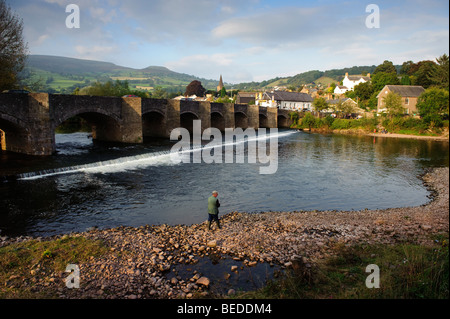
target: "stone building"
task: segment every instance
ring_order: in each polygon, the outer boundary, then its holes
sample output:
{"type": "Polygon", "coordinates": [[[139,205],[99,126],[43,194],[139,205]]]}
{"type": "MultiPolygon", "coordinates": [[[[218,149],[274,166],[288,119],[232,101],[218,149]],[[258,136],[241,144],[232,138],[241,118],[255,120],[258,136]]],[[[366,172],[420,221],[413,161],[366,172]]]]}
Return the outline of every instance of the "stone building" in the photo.
{"type": "Polygon", "coordinates": [[[387,111],[385,106],[384,99],[391,91],[401,96],[402,100],[402,105],[405,109],[406,114],[414,115],[418,114],[416,105],[418,97],[426,90],[421,86],[394,85],[386,85],[377,96],[378,100],[378,104],[377,109],[378,113],[386,112],[387,111]]]}

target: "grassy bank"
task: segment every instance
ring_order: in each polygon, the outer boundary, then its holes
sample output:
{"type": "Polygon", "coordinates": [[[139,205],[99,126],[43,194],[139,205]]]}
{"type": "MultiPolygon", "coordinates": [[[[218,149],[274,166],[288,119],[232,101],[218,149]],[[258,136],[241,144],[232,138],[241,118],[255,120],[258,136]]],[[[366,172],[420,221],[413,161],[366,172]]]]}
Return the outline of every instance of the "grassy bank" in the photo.
{"type": "Polygon", "coordinates": [[[294,264],[292,269],[280,278],[271,282],[263,288],[257,291],[239,294],[237,298],[286,299],[449,299],[449,257],[448,234],[434,236],[434,245],[430,247],[416,245],[412,243],[397,244],[392,246],[384,245],[360,245],[348,247],[343,245],[337,245],[333,249],[333,256],[323,260],[313,267],[308,267],[301,263],[294,264]],[[376,264],[380,270],[380,287],[368,289],[366,285],[366,279],[372,272],[366,272],[366,267],[371,264],[376,264]]]}
{"type": "Polygon", "coordinates": [[[298,129],[308,129],[318,131],[338,131],[345,130],[349,131],[354,130],[355,132],[362,131],[369,133],[376,131],[380,132],[383,129],[391,133],[425,136],[439,136],[448,131],[449,125],[449,120],[436,119],[434,120],[428,118],[420,119],[407,116],[390,118],[385,117],[353,119],[340,119],[329,116],[321,118],[315,117],[311,113],[307,113],[303,118],[299,118],[293,117],[294,123],[291,127],[298,129]]]}
{"type": "Polygon", "coordinates": [[[83,237],[75,237],[63,236],[62,238],[53,240],[45,241],[33,240],[20,243],[16,243],[0,248],[0,285],[0,298],[26,298],[56,298],[56,291],[52,291],[45,288],[49,283],[67,277],[69,273],[65,273],[66,266],[69,264],[79,264],[87,261],[91,258],[95,258],[106,254],[108,250],[100,241],[95,241],[89,240],[83,237]]]}

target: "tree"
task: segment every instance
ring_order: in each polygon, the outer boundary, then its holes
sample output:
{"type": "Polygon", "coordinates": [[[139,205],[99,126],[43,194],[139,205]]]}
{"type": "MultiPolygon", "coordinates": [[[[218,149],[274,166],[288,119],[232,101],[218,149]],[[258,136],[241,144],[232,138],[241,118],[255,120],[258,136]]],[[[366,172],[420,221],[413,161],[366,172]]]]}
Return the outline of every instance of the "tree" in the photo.
{"type": "Polygon", "coordinates": [[[9,6],[7,6],[4,0],[0,0],[0,91],[14,88],[18,82],[18,75],[24,68],[27,55],[27,45],[24,41],[23,34],[23,21],[18,16],[14,14],[9,6]]]}
{"type": "Polygon", "coordinates": [[[410,78],[409,75],[405,74],[401,77],[401,85],[411,85],[411,83],[412,83],[410,78]]]}
{"type": "Polygon", "coordinates": [[[320,98],[315,98],[313,102],[313,105],[316,111],[319,112],[324,110],[328,108],[328,104],[324,97],[318,97],[320,98]]]}
{"type": "Polygon", "coordinates": [[[385,60],[383,63],[376,67],[376,68],[373,74],[382,73],[380,72],[387,73],[392,73],[397,74],[397,71],[394,65],[391,61],[385,60]]]}
{"type": "Polygon", "coordinates": [[[430,73],[430,79],[433,85],[437,86],[437,87],[449,90],[449,57],[446,53],[440,57],[436,59],[437,64],[435,68],[430,73]]]}
{"type": "Polygon", "coordinates": [[[425,88],[429,88],[433,83],[431,77],[437,66],[435,65],[437,64],[432,61],[422,61],[417,64],[419,64],[419,68],[415,74],[416,78],[415,83],[415,85],[423,86],[425,88]]]}
{"type": "Polygon", "coordinates": [[[396,93],[392,92],[389,92],[383,99],[386,108],[390,117],[394,117],[403,115],[405,112],[405,110],[402,104],[402,100],[401,96],[396,93]]]}
{"type": "Polygon", "coordinates": [[[367,100],[370,98],[374,91],[371,82],[362,82],[354,87],[354,91],[357,97],[362,101],[367,100]]]}
{"type": "Polygon", "coordinates": [[[129,86],[128,81],[123,81],[117,80],[114,82],[110,80],[105,83],[97,82],[91,86],[80,89],[75,88],[72,94],[81,95],[104,96],[113,96],[120,97],[126,95],[134,95],[139,96],[144,98],[150,96],[146,92],[135,90],[130,89],[129,86]]]}
{"type": "Polygon", "coordinates": [[[410,72],[413,70],[414,66],[415,65],[413,61],[408,61],[403,63],[399,73],[402,75],[412,75],[413,73],[414,72],[410,72]]]}
{"type": "Polygon", "coordinates": [[[195,95],[200,97],[205,95],[206,90],[202,85],[200,81],[194,80],[186,87],[185,96],[188,96],[195,95]]]}
{"type": "Polygon", "coordinates": [[[385,85],[397,85],[401,84],[396,73],[391,73],[379,72],[381,73],[374,74],[372,77],[372,85],[375,92],[378,92],[382,90],[385,85]]]}
{"type": "Polygon", "coordinates": [[[227,92],[225,88],[226,87],[222,87],[222,88],[219,93],[220,98],[225,98],[227,96],[227,92]]]}
{"type": "Polygon", "coordinates": [[[309,111],[308,114],[307,112],[303,118],[302,117],[302,122],[301,122],[303,127],[306,126],[311,130],[312,127],[315,126],[316,119],[315,118],[309,111]]]}
{"type": "Polygon", "coordinates": [[[159,86],[157,86],[152,93],[152,98],[161,99],[166,99],[168,96],[168,94],[166,90],[159,86]]]}
{"type": "Polygon", "coordinates": [[[424,91],[419,97],[417,103],[417,108],[421,117],[425,117],[431,115],[438,115],[449,114],[449,93],[447,90],[434,87],[435,88],[430,88],[424,91]]]}

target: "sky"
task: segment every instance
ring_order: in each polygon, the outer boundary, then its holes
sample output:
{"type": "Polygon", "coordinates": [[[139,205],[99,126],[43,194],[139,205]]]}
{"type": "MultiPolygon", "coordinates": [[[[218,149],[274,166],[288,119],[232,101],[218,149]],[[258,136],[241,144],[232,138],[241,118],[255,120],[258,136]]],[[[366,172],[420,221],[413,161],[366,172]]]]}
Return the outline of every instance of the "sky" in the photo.
{"type": "Polygon", "coordinates": [[[7,4],[23,19],[25,40],[28,44],[30,54],[52,55],[111,62],[121,66],[141,69],[150,66],[164,66],[174,71],[208,79],[219,79],[221,74],[225,83],[237,83],[268,80],[277,77],[292,76],[306,71],[317,70],[325,71],[331,69],[367,65],[380,65],[385,59],[397,64],[410,61],[434,60],[445,53],[449,55],[449,0],[407,0],[399,1],[371,0],[367,1],[355,0],[342,1],[334,0],[305,1],[301,0],[59,0],[6,0],[7,4]],[[68,28],[65,21],[74,11],[65,12],[68,4],[75,4],[79,7],[80,28],[68,28]],[[378,11],[371,8],[370,4],[375,4],[378,11]]]}

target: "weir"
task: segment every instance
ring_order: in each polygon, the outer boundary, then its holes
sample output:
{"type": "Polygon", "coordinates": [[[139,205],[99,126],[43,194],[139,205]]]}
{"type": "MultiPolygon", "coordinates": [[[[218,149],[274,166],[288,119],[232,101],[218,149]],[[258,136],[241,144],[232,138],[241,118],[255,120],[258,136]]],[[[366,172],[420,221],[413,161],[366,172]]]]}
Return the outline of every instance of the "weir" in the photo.
{"type": "Polygon", "coordinates": [[[2,93],[0,97],[0,129],[2,133],[1,148],[4,150],[32,155],[46,156],[51,155],[56,151],[55,144],[55,129],[67,120],[76,116],[82,117],[92,127],[92,137],[97,140],[127,143],[143,143],[144,137],[158,137],[169,138],[171,131],[181,126],[191,131],[193,120],[202,120],[202,130],[211,127],[215,127],[222,131],[228,128],[288,128],[292,123],[289,116],[289,111],[252,105],[170,100],[164,99],[150,99],[135,97],[112,97],[61,95],[42,93],[16,94],[11,93],[2,93]]]}
{"type": "MultiPolygon", "coordinates": [[[[133,156],[123,157],[116,159],[66,167],[57,168],[19,174],[13,179],[24,180],[31,180],[49,177],[58,175],[73,174],[84,172],[87,173],[111,173],[137,169],[150,166],[165,165],[176,165],[181,162],[186,163],[191,163],[190,158],[194,153],[210,152],[210,150],[215,149],[219,147],[224,155],[225,159],[214,163],[231,163],[227,156],[228,150],[233,157],[236,150],[237,153],[235,159],[238,163],[241,155],[238,151],[244,151],[243,143],[249,146],[257,144],[250,144],[258,141],[258,146],[266,153],[266,142],[272,139],[276,139],[298,133],[296,131],[278,132],[256,136],[258,135],[248,137],[243,135],[236,135],[236,140],[230,141],[225,138],[220,144],[210,143],[203,145],[198,145],[192,144],[180,151],[175,151],[174,148],[166,151],[150,152],[133,156]],[[187,155],[189,158],[187,161],[181,161],[177,158],[186,158],[187,155]]],[[[249,163],[256,163],[256,161],[249,160],[249,163]]],[[[263,154],[267,157],[269,155],[263,154]]]]}

